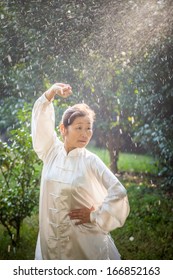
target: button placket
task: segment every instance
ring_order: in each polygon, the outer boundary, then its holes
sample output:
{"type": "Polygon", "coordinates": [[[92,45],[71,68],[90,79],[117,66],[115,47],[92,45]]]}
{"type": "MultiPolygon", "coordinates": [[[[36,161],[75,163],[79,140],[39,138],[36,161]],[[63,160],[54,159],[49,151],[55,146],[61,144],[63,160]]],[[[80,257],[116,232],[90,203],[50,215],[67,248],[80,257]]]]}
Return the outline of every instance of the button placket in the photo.
{"type": "Polygon", "coordinates": [[[49,229],[50,227],[49,234],[49,238],[51,239],[60,241],[69,240],[69,236],[62,236],[65,235],[69,222],[68,220],[67,219],[68,215],[67,212],[68,212],[66,203],[68,203],[67,200],[68,196],[61,193],[60,194],[50,193],[49,194],[51,198],[51,202],[52,207],[49,207],[49,229]],[[67,220],[67,221],[63,222],[65,221],[63,220],[67,220]]]}

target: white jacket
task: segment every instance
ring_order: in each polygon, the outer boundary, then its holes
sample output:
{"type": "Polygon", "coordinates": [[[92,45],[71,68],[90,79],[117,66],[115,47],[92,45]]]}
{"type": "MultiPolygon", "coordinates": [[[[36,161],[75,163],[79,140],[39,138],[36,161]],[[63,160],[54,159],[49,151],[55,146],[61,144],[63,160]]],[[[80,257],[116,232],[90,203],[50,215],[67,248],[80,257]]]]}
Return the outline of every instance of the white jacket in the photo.
{"type": "Polygon", "coordinates": [[[109,232],[119,227],[122,227],[129,213],[129,205],[126,190],[115,176],[98,157],[84,148],[76,148],[67,154],[63,143],[57,137],[55,130],[55,117],[53,104],[47,100],[44,94],[34,104],[32,119],[32,131],[33,145],[34,149],[44,164],[42,174],[40,194],[39,219],[39,232],[36,250],[36,259],[46,259],[77,260],[120,259],[120,256],[110,235],[109,232]],[[91,208],[93,205],[95,209],[90,215],[91,223],[76,225],[74,220],[70,220],[68,213],[73,209],[83,208],[84,207],[91,208]]]}

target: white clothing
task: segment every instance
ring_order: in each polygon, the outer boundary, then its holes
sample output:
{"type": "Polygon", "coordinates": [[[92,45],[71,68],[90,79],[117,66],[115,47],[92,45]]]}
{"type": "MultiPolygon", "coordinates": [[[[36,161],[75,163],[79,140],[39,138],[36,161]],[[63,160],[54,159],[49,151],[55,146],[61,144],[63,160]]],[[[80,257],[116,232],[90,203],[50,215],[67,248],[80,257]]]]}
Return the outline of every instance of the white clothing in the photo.
{"type": "Polygon", "coordinates": [[[67,153],[62,142],[57,137],[55,130],[55,121],[54,108],[52,102],[48,101],[44,94],[34,104],[32,119],[32,131],[33,145],[34,149],[44,164],[42,174],[40,194],[39,219],[39,231],[35,259],[42,259],[77,260],[87,260],[120,259],[120,256],[109,233],[110,231],[123,225],[129,213],[129,205],[126,190],[114,175],[98,157],[84,148],[77,148],[67,153]],[[76,220],[70,220],[68,213],[73,209],[77,209],[86,207],[91,209],[92,205],[95,209],[90,215],[91,223],[87,223],[80,225],[75,225],[76,220]]]}

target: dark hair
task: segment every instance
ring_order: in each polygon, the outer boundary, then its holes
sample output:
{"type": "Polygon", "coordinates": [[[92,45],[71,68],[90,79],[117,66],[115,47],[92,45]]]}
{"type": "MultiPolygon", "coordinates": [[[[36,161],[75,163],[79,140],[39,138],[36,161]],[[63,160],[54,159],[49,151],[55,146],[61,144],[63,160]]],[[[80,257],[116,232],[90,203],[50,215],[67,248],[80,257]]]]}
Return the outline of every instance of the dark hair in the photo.
{"type": "Polygon", "coordinates": [[[77,104],[73,106],[68,108],[64,113],[62,117],[61,123],[63,123],[65,128],[72,124],[74,120],[78,117],[83,117],[87,116],[92,120],[90,121],[94,121],[95,117],[95,113],[87,104],[83,103],[79,104],[77,104]]]}

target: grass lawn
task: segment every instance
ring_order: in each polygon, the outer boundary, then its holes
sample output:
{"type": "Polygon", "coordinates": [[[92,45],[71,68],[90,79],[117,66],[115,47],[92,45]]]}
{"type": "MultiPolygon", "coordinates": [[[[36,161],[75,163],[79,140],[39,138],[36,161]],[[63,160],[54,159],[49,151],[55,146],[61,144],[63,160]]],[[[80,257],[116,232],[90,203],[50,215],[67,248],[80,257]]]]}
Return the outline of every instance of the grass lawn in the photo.
{"type": "MultiPolygon", "coordinates": [[[[151,156],[147,155],[138,155],[130,153],[120,153],[118,163],[118,168],[120,172],[127,172],[144,173],[157,174],[157,161],[154,160],[151,156]]],[[[109,167],[110,159],[108,150],[97,148],[89,145],[88,150],[98,155],[105,163],[109,167]]]]}
{"type": "MultiPolygon", "coordinates": [[[[131,210],[130,214],[124,226],[111,232],[111,234],[122,257],[122,259],[131,260],[139,259],[168,260],[173,258],[173,244],[172,240],[173,236],[173,231],[172,227],[173,221],[173,215],[172,199],[170,196],[163,194],[158,187],[159,185],[159,180],[156,175],[157,173],[157,167],[156,163],[151,157],[144,155],[125,154],[121,153],[119,158],[118,167],[119,165],[120,175],[117,175],[119,179],[127,189],[131,210]]],[[[10,240],[4,228],[0,225],[0,259],[34,259],[34,255],[38,229],[38,214],[33,214],[32,217],[25,218],[21,231],[21,242],[16,250],[10,246],[10,240]]],[[[109,156],[108,151],[89,147],[90,150],[95,153],[109,166],[109,156]]]]}

